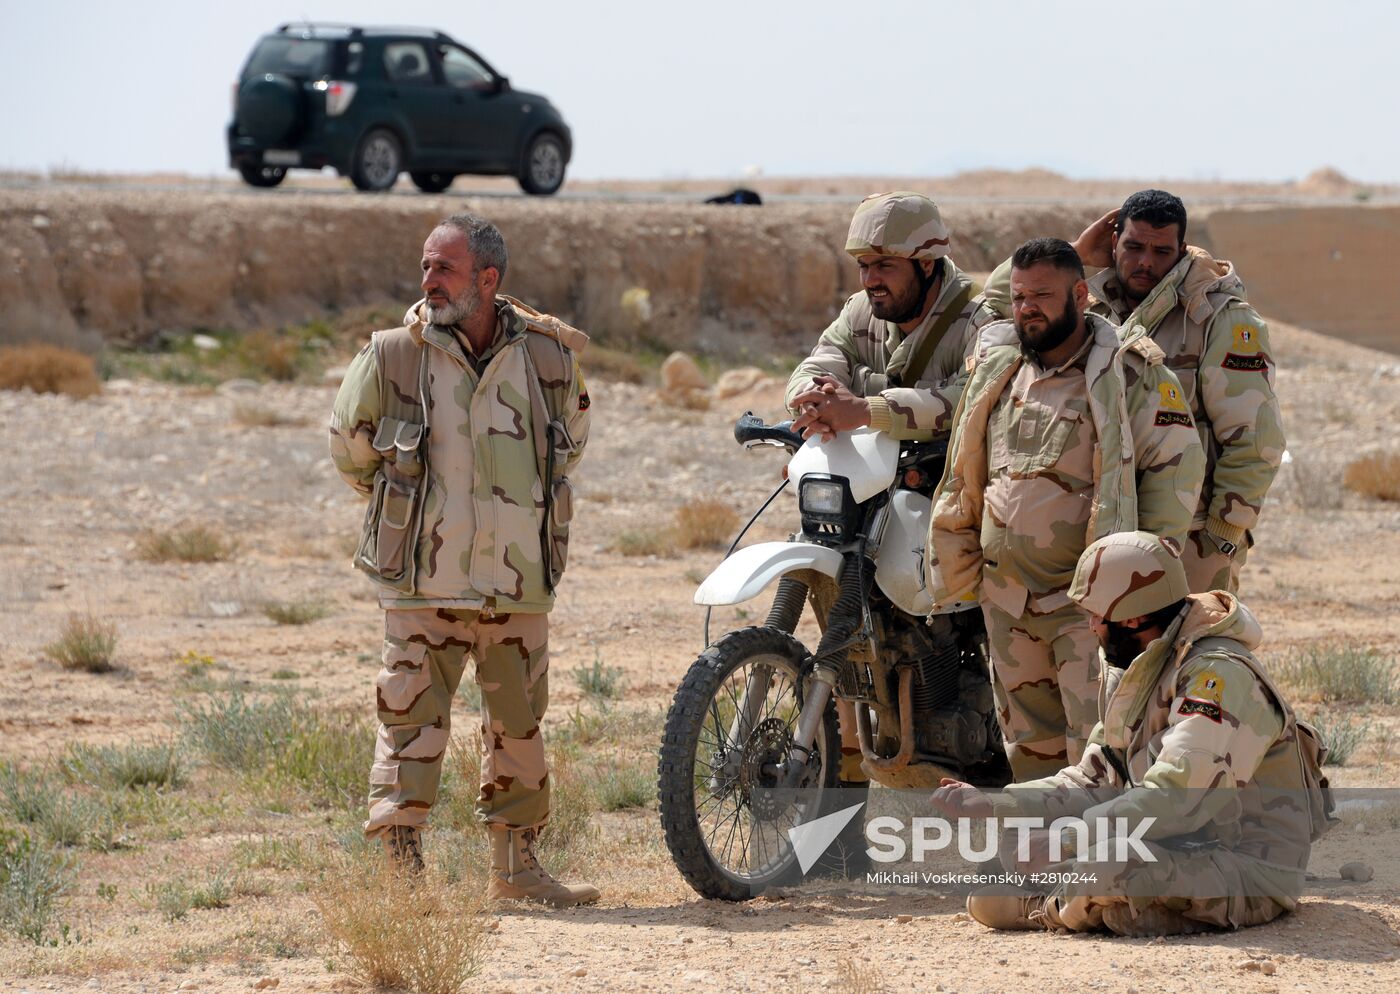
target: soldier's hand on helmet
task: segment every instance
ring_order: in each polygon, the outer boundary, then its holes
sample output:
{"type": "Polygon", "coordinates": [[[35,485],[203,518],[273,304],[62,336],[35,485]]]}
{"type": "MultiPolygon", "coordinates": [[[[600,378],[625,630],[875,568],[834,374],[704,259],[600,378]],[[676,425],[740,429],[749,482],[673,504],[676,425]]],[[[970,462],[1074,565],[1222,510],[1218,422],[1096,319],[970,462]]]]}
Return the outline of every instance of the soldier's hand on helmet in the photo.
{"type": "Polygon", "coordinates": [[[1112,239],[1120,210],[1115,208],[1104,215],[1087,227],[1072,244],[1086,267],[1104,268],[1112,265],[1112,239]]]}
{"type": "Polygon", "coordinates": [[[949,778],[941,778],[939,788],[931,795],[931,803],[936,811],[948,817],[985,817],[992,813],[992,805],[990,800],[983,792],[969,784],[949,778]]]}
{"type": "Polygon", "coordinates": [[[802,413],[794,422],[793,429],[807,438],[819,433],[823,441],[830,441],[840,432],[868,425],[870,420],[869,402],[853,394],[846,386],[830,376],[818,375],[813,379],[813,386],[794,398],[793,406],[802,413]]]}

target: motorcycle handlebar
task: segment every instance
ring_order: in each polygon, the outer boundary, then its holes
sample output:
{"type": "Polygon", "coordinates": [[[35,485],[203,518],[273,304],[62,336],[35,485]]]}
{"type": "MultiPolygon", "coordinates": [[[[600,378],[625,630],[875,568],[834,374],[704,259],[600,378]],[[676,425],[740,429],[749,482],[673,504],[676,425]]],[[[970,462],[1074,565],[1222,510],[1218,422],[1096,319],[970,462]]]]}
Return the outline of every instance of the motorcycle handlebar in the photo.
{"type": "Polygon", "coordinates": [[[757,444],[770,444],[784,447],[790,452],[794,452],[804,444],[803,436],[791,430],[792,420],[784,421],[770,426],[765,424],[763,420],[749,411],[739,418],[734,429],[734,437],[738,443],[747,447],[757,444]]]}

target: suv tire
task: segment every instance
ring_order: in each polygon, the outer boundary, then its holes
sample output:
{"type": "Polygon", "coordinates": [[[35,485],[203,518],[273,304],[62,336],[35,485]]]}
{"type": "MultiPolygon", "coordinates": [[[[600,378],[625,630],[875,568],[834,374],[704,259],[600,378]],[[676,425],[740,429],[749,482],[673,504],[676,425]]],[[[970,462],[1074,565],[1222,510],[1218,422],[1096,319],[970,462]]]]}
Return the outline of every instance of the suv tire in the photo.
{"type": "Polygon", "coordinates": [[[248,80],[238,89],[237,116],[244,130],[264,147],[290,147],[296,144],[304,121],[304,97],[299,83],[285,75],[268,73],[248,80]]]}
{"type": "Polygon", "coordinates": [[[378,128],[369,132],[361,141],[352,163],[351,180],[357,189],[367,192],[385,192],[394,185],[403,165],[403,153],[400,141],[390,130],[378,128]]]}
{"type": "Polygon", "coordinates": [[[453,182],[456,174],[449,172],[412,172],[410,175],[413,183],[421,192],[429,194],[439,193],[447,189],[453,182]]]}
{"type": "Polygon", "coordinates": [[[287,172],[286,168],[248,163],[239,163],[238,169],[244,181],[251,186],[261,188],[269,188],[278,186],[285,178],[287,172]]]}
{"type": "Polygon", "coordinates": [[[558,136],[550,132],[541,132],[531,139],[525,151],[518,180],[523,190],[530,195],[553,195],[564,182],[565,162],[564,145],[558,136]]]}

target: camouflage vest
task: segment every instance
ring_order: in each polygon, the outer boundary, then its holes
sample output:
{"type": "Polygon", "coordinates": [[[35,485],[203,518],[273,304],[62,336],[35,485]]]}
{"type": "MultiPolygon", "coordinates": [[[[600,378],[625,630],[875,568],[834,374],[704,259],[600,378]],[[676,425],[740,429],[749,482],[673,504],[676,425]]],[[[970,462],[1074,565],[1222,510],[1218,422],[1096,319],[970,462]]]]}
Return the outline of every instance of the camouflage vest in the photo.
{"type": "MultiPolygon", "coordinates": [[[[428,426],[425,409],[428,346],[416,340],[408,327],[376,332],[372,335],[382,409],[372,447],[383,456],[353,563],[381,585],[403,594],[415,594],[417,562],[414,544],[422,525],[429,469],[427,454],[428,426]],[[393,387],[399,383],[417,383],[417,392],[409,395],[393,387]]],[[[556,514],[554,505],[560,488],[568,488],[556,464],[556,450],[568,446],[567,414],[551,402],[565,386],[564,396],[571,395],[575,373],[570,350],[580,351],[588,337],[551,315],[543,314],[505,294],[500,296],[525,321],[525,358],[530,370],[528,389],[537,477],[542,483],[544,506],[539,538],[546,585],[552,594],[564,570],[570,514],[556,514]]]]}

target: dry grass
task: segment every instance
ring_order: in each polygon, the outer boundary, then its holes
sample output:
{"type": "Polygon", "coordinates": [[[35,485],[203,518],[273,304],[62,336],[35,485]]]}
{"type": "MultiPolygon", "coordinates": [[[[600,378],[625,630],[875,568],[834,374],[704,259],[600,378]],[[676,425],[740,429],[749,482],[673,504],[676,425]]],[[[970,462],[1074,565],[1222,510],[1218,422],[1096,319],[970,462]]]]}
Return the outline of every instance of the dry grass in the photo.
{"type": "Polygon", "coordinates": [[[55,640],[44,647],[44,652],[66,669],[94,673],[109,672],[115,669],[114,656],[117,643],[116,626],[91,614],[72,613],[68,617],[55,640]]]}
{"type": "Polygon", "coordinates": [[[603,379],[636,384],[642,384],[647,379],[647,370],[643,363],[629,353],[612,349],[592,343],[583,353],[580,360],[585,373],[591,376],[595,375],[603,379]]]}
{"type": "Polygon", "coordinates": [[[450,884],[431,869],[419,877],[393,871],[378,854],[342,858],[322,876],[312,895],[330,936],[348,958],[348,974],[369,986],[403,988],[424,994],[458,994],[480,970],[489,933],[484,908],[485,881],[469,877],[450,884]]]}
{"type": "Polygon", "coordinates": [[[613,545],[614,550],[623,555],[630,556],[665,555],[674,550],[674,539],[669,530],[662,530],[641,528],[625,530],[619,534],[613,545]]]}
{"type": "Polygon", "coordinates": [[[330,607],[323,602],[316,600],[296,600],[292,601],[268,601],[263,604],[262,609],[265,616],[279,625],[304,625],[322,619],[330,613],[330,607]]]}
{"type": "Polygon", "coordinates": [[[1400,501],[1400,453],[1376,453],[1356,460],[1347,466],[1344,476],[1344,483],[1347,488],[1363,495],[1388,501],[1400,501]]]}
{"type": "Polygon", "coordinates": [[[279,427],[300,424],[302,419],[287,416],[273,406],[253,401],[239,401],[233,408],[234,422],[247,427],[279,427]]]}
{"type": "Polygon", "coordinates": [[[149,531],[142,534],[137,543],[137,553],[142,560],[154,563],[183,562],[188,563],[203,563],[223,561],[231,558],[237,546],[209,527],[202,525],[188,525],[169,531],[149,531]]]}
{"type": "Polygon", "coordinates": [[[1400,700],[1400,676],[1393,660],[1372,650],[1342,645],[1318,645],[1295,650],[1280,660],[1273,661],[1272,671],[1278,681],[1301,698],[1329,702],[1343,702],[1361,704],[1393,704],[1400,700]]]}
{"type": "Polygon", "coordinates": [[[675,517],[675,536],[680,547],[686,549],[709,548],[723,548],[731,541],[739,525],[738,515],[724,502],[712,499],[699,499],[686,504],[677,509],[675,517]]]}
{"type": "Polygon", "coordinates": [[[32,343],[18,346],[0,348],[0,389],[15,390],[27,388],[39,393],[57,393],[82,398],[97,394],[102,389],[93,358],[80,352],[48,344],[32,343]]]}
{"type": "Polygon", "coordinates": [[[238,341],[236,351],[239,360],[250,374],[279,381],[290,381],[295,379],[299,370],[302,347],[298,339],[289,335],[282,335],[266,330],[259,330],[248,334],[238,341]]]}

